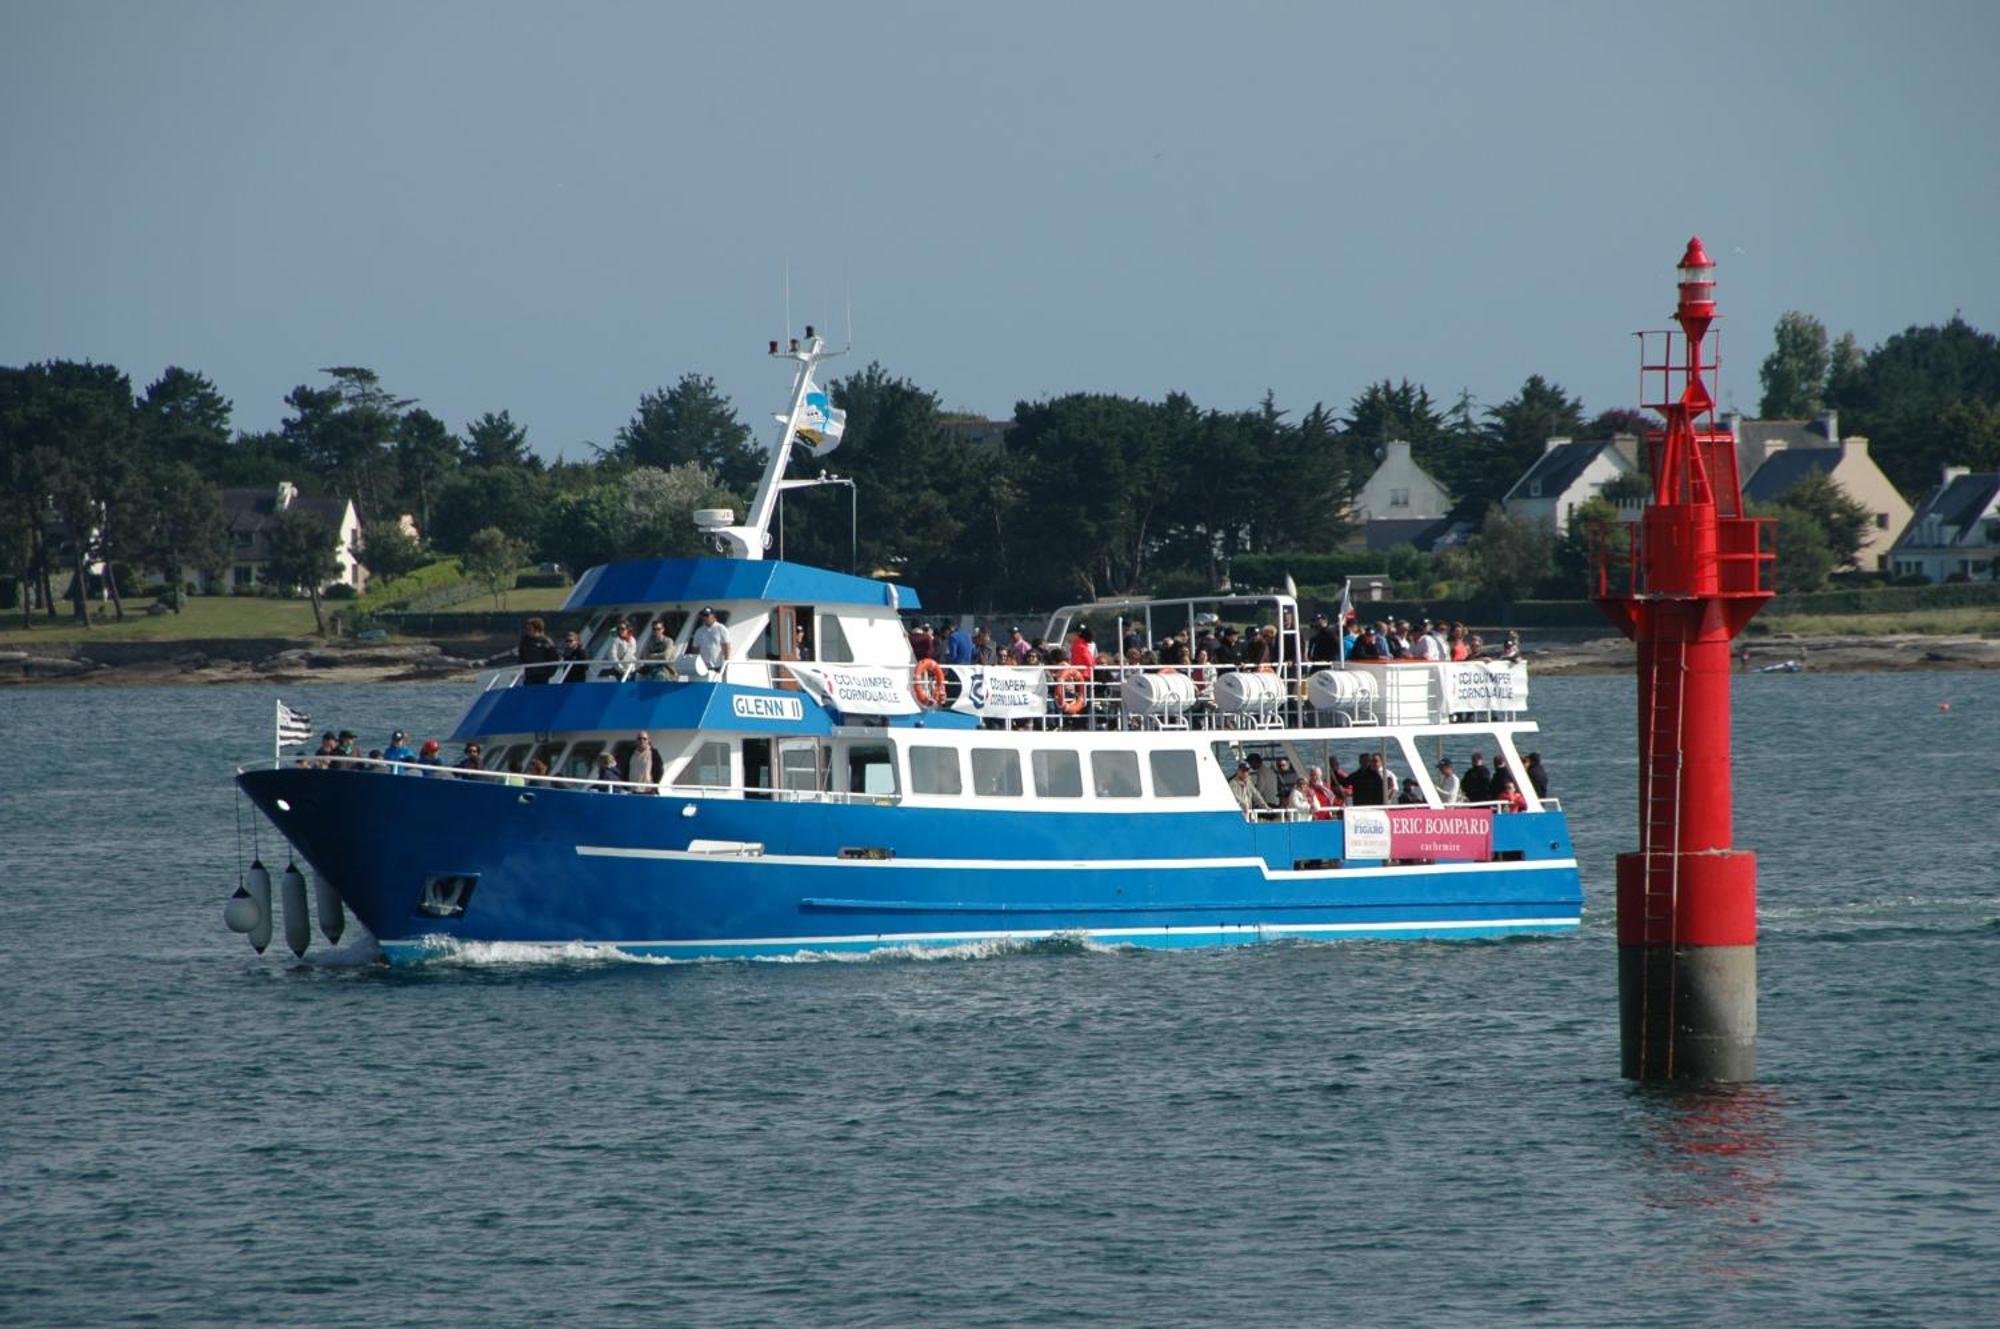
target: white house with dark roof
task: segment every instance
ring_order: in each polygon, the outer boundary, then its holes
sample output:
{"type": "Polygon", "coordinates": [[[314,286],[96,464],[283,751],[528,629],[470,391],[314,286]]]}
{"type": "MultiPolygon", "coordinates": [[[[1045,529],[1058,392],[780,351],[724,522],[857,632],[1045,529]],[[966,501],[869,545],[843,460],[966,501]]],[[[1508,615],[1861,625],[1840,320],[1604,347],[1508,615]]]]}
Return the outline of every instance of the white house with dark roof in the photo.
{"type": "Polygon", "coordinates": [[[1935,583],[1952,579],[1991,580],[2000,574],[2000,472],[1972,473],[1966,467],[1944,467],[1940,484],[1925,500],[1889,551],[1890,569],[1897,576],[1920,575],[1935,583]]]}
{"type": "Polygon", "coordinates": [[[1866,569],[1887,568],[1890,548],[1913,514],[1909,504],[1873,461],[1865,436],[1841,437],[1838,413],[1829,409],[1815,419],[1755,419],[1733,411],[1722,415],[1722,428],[1734,436],[1739,475],[1748,501],[1772,504],[1809,472],[1826,472],[1847,495],[1868,510],[1872,519],[1857,557],[1857,566],[1866,569]]]}
{"type": "Polygon", "coordinates": [[[272,539],[279,515],[290,509],[318,514],[335,532],[339,574],[327,585],[348,584],[358,592],[365,589],[369,574],[358,556],[361,545],[361,521],[353,500],[302,495],[294,484],[282,480],[274,487],[222,489],[221,493],[223,513],[230,540],[230,563],[221,581],[205,590],[233,593],[266,584],[272,539]]]}
{"type": "MultiPolygon", "coordinates": [[[[1574,511],[1619,476],[1645,476],[1638,437],[1621,433],[1608,439],[1578,441],[1565,437],[1550,437],[1545,444],[1545,451],[1503,498],[1502,507],[1510,515],[1538,520],[1559,536],[1565,534],[1574,511]]],[[[1638,506],[1620,512],[1628,519],[1637,519],[1638,506]]]]}
{"type": "MultiPolygon", "coordinates": [[[[1810,443],[1767,437],[1756,446],[1761,459],[1755,470],[1744,474],[1743,489],[1747,502],[1775,504],[1794,486],[1811,474],[1826,474],[1851,499],[1861,504],[1872,517],[1857,553],[1857,566],[1868,571],[1887,568],[1892,546],[1913,517],[1913,509],[1870,457],[1868,439],[1856,434],[1831,445],[1823,439],[1810,443]]],[[[1838,429],[1831,412],[1825,417],[1828,427],[1838,429]]],[[[1739,466],[1744,455],[1739,435],[1739,466]]]]}
{"type": "Polygon", "coordinates": [[[1734,437],[1739,479],[1745,485],[1771,455],[1781,451],[1836,446],[1840,437],[1837,411],[1826,411],[1816,418],[1753,418],[1733,409],[1720,415],[1720,428],[1734,437]]]}
{"type": "Polygon", "coordinates": [[[1453,503],[1448,491],[1413,459],[1411,443],[1405,440],[1393,440],[1384,444],[1382,461],[1356,493],[1353,508],[1353,520],[1363,523],[1374,521],[1435,521],[1447,515],[1453,503]]]}

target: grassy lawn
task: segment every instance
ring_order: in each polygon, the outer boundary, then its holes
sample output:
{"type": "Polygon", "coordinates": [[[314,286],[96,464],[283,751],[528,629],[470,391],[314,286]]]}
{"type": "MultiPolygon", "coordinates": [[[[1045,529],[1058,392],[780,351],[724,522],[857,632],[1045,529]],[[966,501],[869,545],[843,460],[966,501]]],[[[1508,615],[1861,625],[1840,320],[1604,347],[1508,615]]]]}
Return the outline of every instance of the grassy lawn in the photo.
{"type": "Polygon", "coordinates": [[[0,615],[0,643],[17,647],[26,643],[81,639],[100,640],[164,640],[206,638],[282,638],[311,636],[316,628],[309,600],[267,599],[250,596],[199,596],[190,598],[182,614],[147,615],[142,604],[128,603],[126,621],[120,624],[108,617],[87,627],[76,623],[66,607],[53,623],[37,614],[33,630],[22,631],[18,610],[0,615]]]}
{"type": "Polygon", "coordinates": [[[1804,636],[1841,635],[1876,636],[1907,635],[2000,635],[2000,607],[1966,607],[1879,614],[1761,616],[1751,622],[1752,634],[1795,633],[1804,636]]]}

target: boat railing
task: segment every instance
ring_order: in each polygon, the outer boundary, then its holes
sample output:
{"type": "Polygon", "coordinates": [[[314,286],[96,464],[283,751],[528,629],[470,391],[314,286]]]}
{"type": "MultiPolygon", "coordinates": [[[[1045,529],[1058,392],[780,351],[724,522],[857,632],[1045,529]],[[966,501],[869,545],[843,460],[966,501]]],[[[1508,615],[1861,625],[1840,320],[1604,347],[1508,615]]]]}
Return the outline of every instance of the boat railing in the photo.
{"type": "Polygon", "coordinates": [[[721,797],[879,806],[901,802],[900,794],[782,787],[660,783],[597,776],[579,777],[443,765],[369,757],[313,754],[247,763],[237,768],[238,773],[267,769],[331,769],[394,776],[460,780],[508,786],[530,791],[540,788],[588,792],[710,798],[721,797]]]}
{"type": "MultiPolygon", "coordinates": [[[[902,802],[899,791],[864,792],[782,786],[748,786],[638,782],[613,777],[576,777],[440,765],[371,757],[314,754],[247,763],[237,768],[238,773],[266,769],[335,769],[402,777],[422,777],[496,784],[525,790],[550,789],[625,795],[635,794],[693,798],[724,798],[847,805],[887,806],[902,802]]],[[[1246,818],[1253,821],[1292,822],[1341,819],[1349,803],[1311,810],[1286,807],[1246,809],[1246,818]]],[[[1505,813],[1509,806],[1502,801],[1444,803],[1435,806],[1489,808],[1505,813]]],[[[1545,797],[1539,800],[1541,810],[1561,811],[1560,799],[1545,797]]]]}
{"type": "Polygon", "coordinates": [[[657,660],[618,666],[601,661],[513,666],[486,675],[485,691],[542,683],[560,685],[586,674],[595,682],[655,681],[691,685],[720,682],[748,687],[798,690],[837,703],[829,684],[848,669],[890,678],[916,709],[946,709],[1025,729],[1218,730],[1489,723],[1525,712],[1528,680],[1524,661],[1483,658],[1463,661],[1365,660],[1263,664],[1119,664],[943,665],[927,678],[919,662],[864,666],[771,660],[731,660],[700,678],[678,676],[673,665],[657,660]],[[977,685],[979,673],[1026,681],[1010,691],[1011,705],[988,704],[977,685]]]}
{"type": "MultiPolygon", "coordinates": [[[[1511,814],[1511,805],[1503,801],[1490,800],[1479,802],[1420,803],[1410,804],[1399,801],[1380,805],[1342,803],[1337,805],[1307,809],[1284,806],[1273,808],[1254,808],[1244,810],[1247,820],[1261,822],[1299,823],[1344,819],[1344,813],[1357,807],[1419,807],[1461,809],[1489,809],[1498,814],[1511,814]]],[[[1550,798],[1541,800],[1541,811],[1560,811],[1560,800],[1550,798]]]]}

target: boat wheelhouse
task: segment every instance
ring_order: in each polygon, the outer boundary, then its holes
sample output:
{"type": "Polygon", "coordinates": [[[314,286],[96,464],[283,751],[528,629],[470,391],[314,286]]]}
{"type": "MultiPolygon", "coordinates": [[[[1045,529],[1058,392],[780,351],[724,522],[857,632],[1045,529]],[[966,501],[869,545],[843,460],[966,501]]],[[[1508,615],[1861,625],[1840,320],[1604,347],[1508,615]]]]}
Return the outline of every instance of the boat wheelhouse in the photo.
{"type": "Polygon", "coordinates": [[[902,618],[922,605],[903,585],[763,558],[764,532],[793,447],[829,451],[841,423],[812,379],[825,348],[811,337],[781,354],[797,362],[791,405],[744,525],[725,512],[697,516],[721,557],[632,561],[591,569],[574,587],[564,611],[585,618],[586,660],[519,665],[487,673],[451,739],[481,752],[475,770],[320,758],[243,768],[238,782],[321,880],[321,917],[352,909],[395,960],[455,942],[589,943],[678,958],[777,955],[1079,935],[1109,942],[1175,947],[1288,937],[1470,937],[1573,929],[1583,904],[1565,813],[1524,780],[1514,803],[1465,804],[1435,777],[1438,757],[1477,750],[1522,773],[1527,675],[1522,663],[1306,661],[1296,600],[1284,594],[1065,606],[1048,621],[1054,639],[1079,624],[1147,639],[1212,622],[1271,628],[1276,641],[1262,664],[947,665],[915,658],[902,618]],[[1414,784],[1410,800],[1337,806],[1241,792],[1240,765],[1292,776],[1361,762],[1414,784]]]}

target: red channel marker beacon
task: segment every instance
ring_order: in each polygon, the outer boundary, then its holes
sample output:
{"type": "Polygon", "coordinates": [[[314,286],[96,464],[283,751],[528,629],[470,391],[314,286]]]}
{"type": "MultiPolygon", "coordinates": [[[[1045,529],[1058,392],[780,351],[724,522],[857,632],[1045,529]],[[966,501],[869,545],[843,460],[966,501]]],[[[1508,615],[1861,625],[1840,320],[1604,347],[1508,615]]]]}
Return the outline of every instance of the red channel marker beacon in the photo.
{"type": "Polygon", "coordinates": [[[1739,1082],[1754,1079],[1756,1024],[1755,855],[1732,846],[1730,643],[1770,597],[1775,553],[1770,521],[1745,516],[1732,434],[1715,430],[1710,386],[1716,361],[1704,357],[1704,343],[1715,317],[1713,266],[1698,237],[1690,241],[1678,268],[1677,332],[1641,332],[1641,402],[1666,422],[1649,437],[1652,496],[1639,524],[1605,533],[1598,543],[1593,601],[1637,645],[1640,848],[1617,858],[1617,902],[1622,1074],[1643,1082],[1739,1082]]]}

